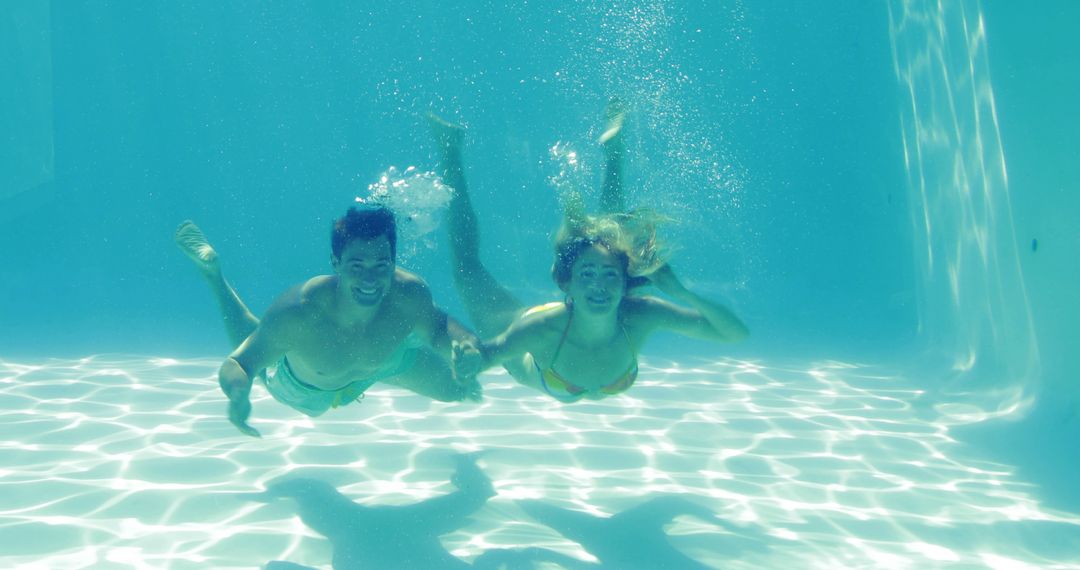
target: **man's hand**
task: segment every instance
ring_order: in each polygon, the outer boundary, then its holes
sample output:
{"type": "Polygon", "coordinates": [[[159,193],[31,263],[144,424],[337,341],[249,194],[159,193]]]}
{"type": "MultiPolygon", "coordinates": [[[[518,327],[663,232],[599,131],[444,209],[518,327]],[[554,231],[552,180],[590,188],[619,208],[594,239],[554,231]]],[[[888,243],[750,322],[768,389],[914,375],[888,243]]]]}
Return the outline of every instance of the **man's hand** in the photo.
{"type": "Polygon", "coordinates": [[[466,399],[475,402],[482,401],[482,389],[476,377],[483,368],[483,355],[473,341],[452,341],[452,360],[455,379],[466,388],[466,399]]]}
{"type": "Polygon", "coordinates": [[[476,377],[483,367],[483,357],[478,347],[471,341],[452,341],[452,364],[455,378],[460,384],[479,387],[476,381],[476,377]]]}
{"type": "Polygon", "coordinates": [[[251,412],[251,404],[248,398],[244,398],[240,400],[230,400],[228,414],[230,422],[246,435],[257,438],[261,438],[260,432],[254,428],[250,426],[247,422],[251,412]]]}
{"type": "Polygon", "coordinates": [[[252,408],[249,397],[251,386],[251,381],[231,383],[220,382],[222,390],[229,399],[228,414],[229,421],[243,433],[252,437],[261,438],[261,434],[247,423],[252,408]]]}

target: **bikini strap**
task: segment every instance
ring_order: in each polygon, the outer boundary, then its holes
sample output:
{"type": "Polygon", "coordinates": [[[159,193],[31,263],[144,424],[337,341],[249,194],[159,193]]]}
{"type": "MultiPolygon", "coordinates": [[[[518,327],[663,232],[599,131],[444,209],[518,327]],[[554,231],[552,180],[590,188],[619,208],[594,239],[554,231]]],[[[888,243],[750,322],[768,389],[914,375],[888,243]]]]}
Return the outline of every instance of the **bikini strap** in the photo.
{"type": "Polygon", "coordinates": [[[620,327],[628,344],[628,348],[630,349],[635,362],[636,362],[638,356],[625,325],[620,319],[620,327]]]}
{"type": "Polygon", "coordinates": [[[567,305],[568,319],[560,338],[559,343],[549,363],[548,369],[553,369],[555,363],[567,338],[570,326],[571,326],[573,315],[573,305],[568,303],[567,305]]]}

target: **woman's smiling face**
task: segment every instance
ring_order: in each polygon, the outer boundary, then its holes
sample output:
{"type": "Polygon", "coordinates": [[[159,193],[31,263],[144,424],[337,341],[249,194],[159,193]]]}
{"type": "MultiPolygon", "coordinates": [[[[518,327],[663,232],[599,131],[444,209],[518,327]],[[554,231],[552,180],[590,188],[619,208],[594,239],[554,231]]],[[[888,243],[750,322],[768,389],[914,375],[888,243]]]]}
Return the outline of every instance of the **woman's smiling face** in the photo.
{"type": "Polygon", "coordinates": [[[575,308],[583,309],[594,314],[602,314],[616,311],[626,291],[626,276],[619,260],[609,249],[600,244],[593,244],[581,252],[572,266],[571,277],[567,287],[567,293],[572,300],[575,308]]]}

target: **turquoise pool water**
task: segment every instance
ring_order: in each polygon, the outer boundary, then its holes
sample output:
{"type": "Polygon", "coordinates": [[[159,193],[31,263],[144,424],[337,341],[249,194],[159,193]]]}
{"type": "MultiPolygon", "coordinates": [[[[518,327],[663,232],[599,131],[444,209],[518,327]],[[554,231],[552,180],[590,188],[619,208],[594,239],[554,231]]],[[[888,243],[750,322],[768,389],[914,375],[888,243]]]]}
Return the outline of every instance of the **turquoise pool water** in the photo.
{"type": "MultiPolygon", "coordinates": [[[[326,3],[26,2],[0,7],[0,133],[0,261],[0,566],[7,568],[1080,568],[1076,368],[1070,358],[1080,303],[1075,299],[1080,131],[1070,107],[1080,89],[1071,37],[1080,9],[1067,1],[1024,7],[1000,1],[837,3],[578,2],[554,5],[421,2],[407,8],[326,3]],[[170,240],[177,222],[194,218],[215,242],[230,280],[258,313],[291,284],[328,270],[329,223],[390,168],[432,170],[436,158],[423,116],[432,110],[466,126],[465,162],[482,232],[482,254],[496,275],[526,301],[543,302],[561,295],[550,279],[551,233],[560,219],[553,179],[576,181],[593,201],[602,163],[596,143],[605,102],[614,95],[627,102],[630,202],[669,212],[674,268],[694,289],[730,305],[751,327],[750,341],[725,347],[660,335],[643,350],[640,379],[629,394],[564,406],[490,371],[481,404],[438,404],[389,387],[314,421],[278,404],[260,386],[252,394],[261,441],[244,437],[227,423],[214,372],[229,348],[206,286],[170,240]],[[569,175],[550,150],[575,150],[581,167],[569,175]]],[[[442,227],[433,226],[403,247],[401,264],[423,276],[448,312],[464,315],[451,283],[442,227]]]]}

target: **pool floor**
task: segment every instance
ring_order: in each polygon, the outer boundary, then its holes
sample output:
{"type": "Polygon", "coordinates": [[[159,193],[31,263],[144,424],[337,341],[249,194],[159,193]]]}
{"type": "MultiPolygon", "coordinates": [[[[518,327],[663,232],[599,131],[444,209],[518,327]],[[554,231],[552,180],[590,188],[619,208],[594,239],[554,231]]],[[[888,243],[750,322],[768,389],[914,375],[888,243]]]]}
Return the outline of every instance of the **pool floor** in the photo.
{"type": "Polygon", "coordinates": [[[517,385],[505,373],[484,374],[485,401],[452,405],[430,401],[399,389],[375,387],[362,401],[311,420],[273,400],[260,386],[253,389],[253,422],[264,438],[244,437],[225,420],[225,402],[216,385],[217,359],[180,360],[142,356],[97,356],[80,359],[0,362],[0,567],[18,569],[203,568],[570,568],[1080,568],[1080,517],[1041,506],[1036,488],[1017,477],[1013,467],[979,459],[979,453],[950,438],[950,419],[937,417],[913,382],[874,364],[827,361],[786,363],[725,359],[643,360],[639,382],[624,396],[566,405],[517,385]]]}

